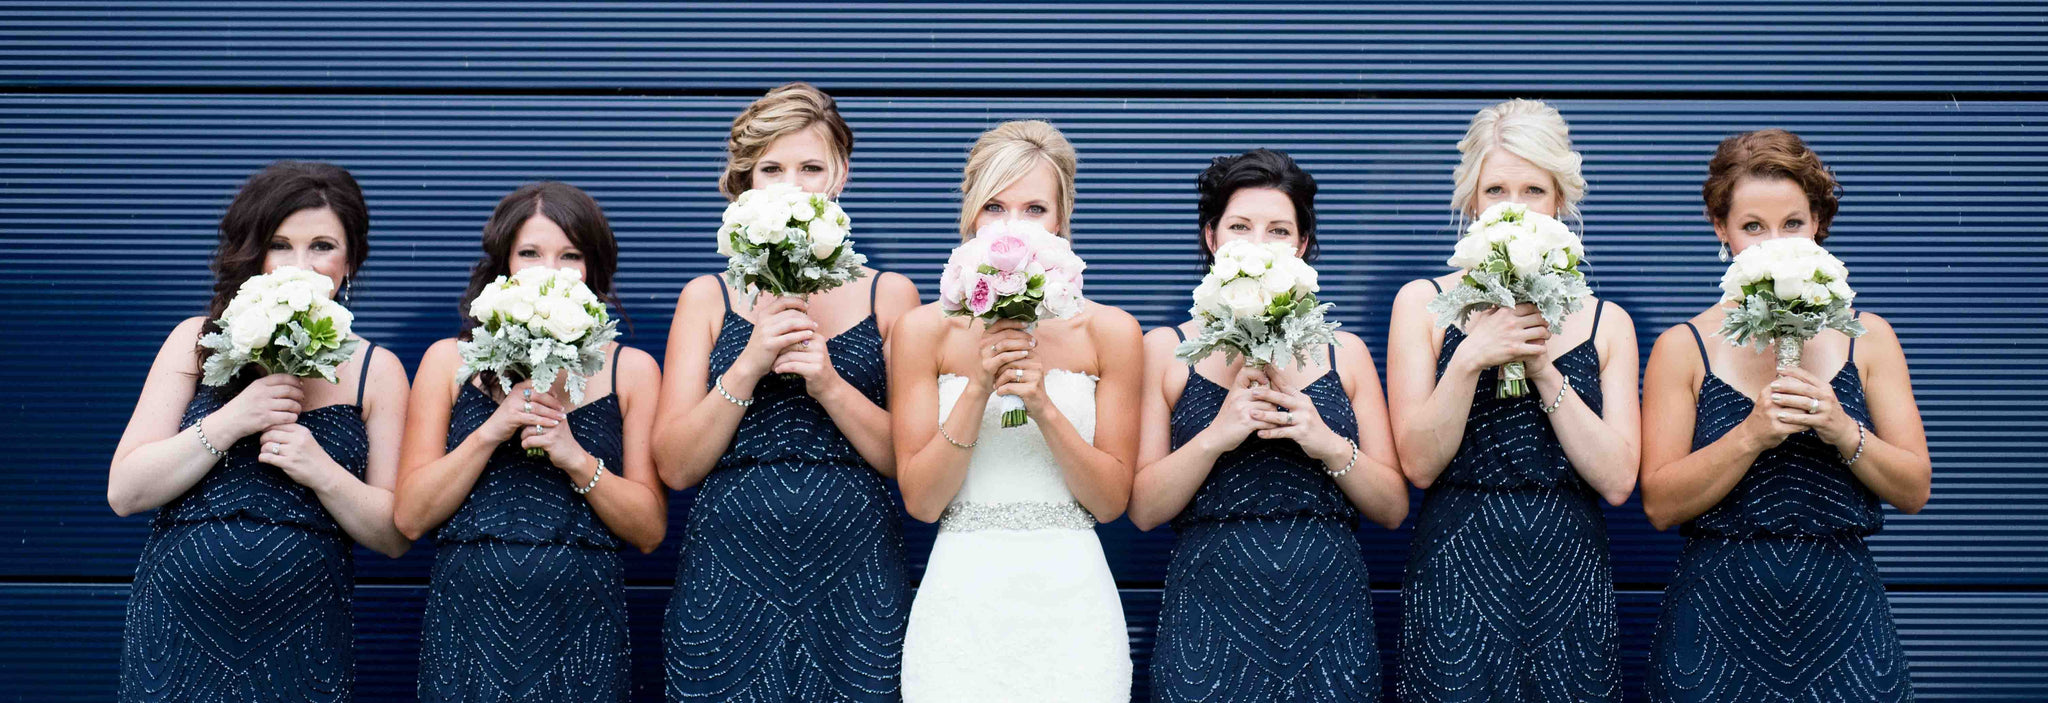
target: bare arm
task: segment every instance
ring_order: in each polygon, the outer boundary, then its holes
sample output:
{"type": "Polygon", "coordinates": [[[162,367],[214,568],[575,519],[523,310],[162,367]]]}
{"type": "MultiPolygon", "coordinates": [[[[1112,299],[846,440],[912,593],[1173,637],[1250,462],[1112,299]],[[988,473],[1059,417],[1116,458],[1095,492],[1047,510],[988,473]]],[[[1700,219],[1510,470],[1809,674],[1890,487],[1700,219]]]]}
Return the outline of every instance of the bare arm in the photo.
{"type": "MultiPolygon", "coordinates": [[[[834,372],[818,374],[826,377],[822,383],[810,382],[811,370],[777,364],[776,372],[790,371],[805,374],[810,392],[859,454],[881,475],[893,478],[896,470],[894,448],[891,441],[889,411],[873,402],[834,372]]],[[[889,328],[882,324],[885,316],[892,321],[903,313],[920,305],[917,290],[907,277],[896,274],[880,273],[873,285],[881,287],[876,293],[876,322],[878,330],[889,328]]],[[[823,363],[815,372],[829,371],[830,358],[819,355],[823,363]]],[[[790,359],[797,351],[792,349],[781,358],[790,359]]],[[[887,341],[884,337],[884,352],[886,357],[887,341]]]]}
{"type": "MultiPolygon", "coordinates": [[[[1344,342],[1335,354],[1343,379],[1351,381],[1350,397],[1358,426],[1358,457],[1350,472],[1335,481],[1347,497],[1368,519],[1389,529],[1396,529],[1406,518],[1409,505],[1407,485],[1399,470],[1387,410],[1380,387],[1378,374],[1365,343],[1353,335],[1343,333],[1344,342]]],[[[1323,459],[1334,470],[1340,470],[1351,459],[1332,456],[1323,459]]]]}
{"type": "Polygon", "coordinates": [[[1655,343],[1644,377],[1641,490],[1645,512],[1653,526],[1661,531],[1699,516],[1724,499],[1762,452],[1779,444],[1788,433],[1772,436],[1770,423],[1755,424],[1756,414],[1697,452],[1690,450],[1697,421],[1698,391],[1707,371],[1683,325],[1666,330],[1655,343]]]}
{"type": "MultiPolygon", "coordinates": [[[[1142,333],[1135,319],[1120,310],[1101,305],[1089,322],[1087,333],[1093,337],[1100,374],[1095,393],[1096,419],[1093,441],[1084,438],[1044,393],[1042,368],[1036,378],[1029,378],[1036,391],[1015,393],[1025,399],[1027,414],[1037,423],[1071,493],[1100,522],[1111,522],[1124,513],[1129,501],[1138,451],[1138,418],[1128,410],[1138,404],[1143,372],[1142,333]]],[[[995,392],[1003,394],[1008,385],[999,385],[995,392]]],[[[1041,363],[1034,358],[1025,360],[1034,367],[1041,363]]]]}
{"type": "Polygon", "coordinates": [[[1611,505],[1623,505],[1634,490],[1640,462],[1640,408],[1637,402],[1638,356],[1632,319],[1619,306],[1596,301],[1595,305],[1606,305],[1604,324],[1599,325],[1601,338],[1593,340],[1602,362],[1599,373],[1603,402],[1603,410],[1596,415],[1574,389],[1565,391],[1566,379],[1547,359],[1539,364],[1529,364],[1529,378],[1539,401],[1548,406],[1558,401],[1557,409],[1547,418],[1573,468],[1611,505]]]}
{"type": "Polygon", "coordinates": [[[1172,353],[1180,340],[1171,329],[1159,328],[1144,335],[1144,373],[1140,399],[1139,468],[1134,478],[1128,515],[1138,529],[1148,531],[1167,522],[1180,513],[1199,490],[1218,458],[1241,444],[1253,427],[1265,427],[1264,423],[1253,423],[1242,409],[1233,415],[1229,404],[1219,410],[1218,416],[1207,428],[1178,449],[1171,449],[1171,414],[1193,371],[1172,353]]]}
{"type": "MultiPolygon", "coordinates": [[[[726,310],[721,281],[715,276],[702,276],[689,283],[679,296],[668,341],[652,444],[653,461],[664,484],[679,491],[703,480],[727,450],[746,409],[718,394],[709,375],[709,358],[721,330],[726,310]]],[[[781,315],[794,307],[772,307],[756,326],[742,357],[721,375],[725,393],[743,401],[751,401],[758,381],[767,374],[780,351],[810,336],[816,325],[800,314],[781,315]]]]}
{"type": "MultiPolygon", "coordinates": [[[[619,352],[619,384],[613,388],[622,411],[623,467],[610,467],[621,479],[597,479],[597,485],[583,496],[607,528],[645,553],[653,552],[663,539],[667,525],[666,499],[651,458],[651,439],[661,374],[652,357],[640,349],[626,348],[619,352]]],[[[588,486],[595,477],[596,463],[586,451],[558,465],[572,486],[588,486]]]]}
{"type": "Polygon", "coordinates": [[[393,522],[393,491],[398,471],[400,447],[405,433],[410,389],[403,365],[388,349],[378,347],[362,361],[371,365],[364,383],[362,408],[369,440],[368,460],[364,479],[359,480],[336,466],[328,481],[307,484],[339,525],[355,540],[389,557],[401,557],[411,547],[413,540],[399,531],[393,522]]]}
{"type": "Polygon", "coordinates": [[[535,401],[530,411],[521,411],[521,391],[530,387],[530,382],[519,383],[484,423],[450,451],[446,447],[451,412],[460,388],[454,374],[461,364],[454,339],[444,339],[431,346],[422,359],[409,400],[406,430],[400,453],[398,483],[394,492],[393,522],[408,539],[416,540],[451,517],[463,504],[498,446],[513,439],[525,427],[558,425],[566,418],[560,411],[535,401]]]}
{"type": "Polygon", "coordinates": [[[1862,441],[1862,454],[1850,468],[1855,477],[1886,502],[1907,513],[1917,513],[1931,497],[1931,461],[1921,418],[1914,398],[1903,348],[1888,321],[1867,312],[1861,316],[1868,332],[1856,343],[1862,359],[1856,362],[1863,381],[1871,425],[1859,440],[1853,421],[1838,412],[1828,413],[1826,426],[1814,429],[1845,458],[1856,456],[1858,441],[1862,441]]]}
{"type": "Polygon", "coordinates": [[[939,358],[947,324],[934,305],[925,305],[903,315],[893,332],[888,365],[892,434],[897,460],[897,477],[908,513],[923,522],[936,522],[963,484],[972,449],[953,444],[976,445],[991,386],[982,373],[971,374],[944,424],[953,441],[947,441],[938,430],[938,388],[939,358]]]}
{"type": "Polygon", "coordinates": [[[1435,375],[1441,343],[1434,337],[1435,321],[1425,307],[1436,293],[1426,280],[1407,283],[1397,294],[1390,320],[1387,348],[1388,401],[1391,412],[1390,423],[1400,469],[1409,481],[1420,488],[1428,488],[1454,458],[1461,444],[1481,366],[1454,362],[1439,381],[1435,375]]]}

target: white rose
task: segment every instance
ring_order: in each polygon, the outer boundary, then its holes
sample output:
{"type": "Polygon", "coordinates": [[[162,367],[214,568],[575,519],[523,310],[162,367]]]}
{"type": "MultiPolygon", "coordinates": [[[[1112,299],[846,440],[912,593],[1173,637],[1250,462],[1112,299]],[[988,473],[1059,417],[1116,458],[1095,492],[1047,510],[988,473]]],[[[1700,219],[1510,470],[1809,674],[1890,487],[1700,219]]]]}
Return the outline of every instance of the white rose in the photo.
{"type": "Polygon", "coordinates": [[[1242,272],[1237,260],[1223,256],[1219,252],[1210,274],[1220,280],[1228,280],[1236,277],[1242,272]]]}
{"type": "Polygon", "coordinates": [[[1818,306],[1826,306],[1831,300],[1831,293],[1825,285],[1810,282],[1801,296],[1801,300],[1809,305],[1818,306]]]}
{"type": "Polygon", "coordinates": [[[1524,279],[1536,276],[1543,271],[1545,250],[1542,242],[1535,237],[1519,237],[1507,243],[1508,260],[1516,274],[1524,279]]]}
{"type": "Polygon", "coordinates": [[[1455,246],[1453,255],[1447,262],[1450,266],[1460,269],[1476,269],[1492,252],[1492,246],[1483,233],[1476,233],[1459,240],[1455,246]]]}
{"type": "Polygon", "coordinates": [[[542,302],[541,310],[544,314],[541,324],[543,331],[559,340],[573,342],[581,338],[595,322],[582,306],[564,299],[549,299],[542,302]]]}
{"type": "Polygon", "coordinates": [[[227,331],[230,338],[236,347],[253,350],[266,347],[275,328],[265,317],[251,315],[235,319],[227,331]]]}
{"type": "Polygon", "coordinates": [[[534,317],[539,296],[535,288],[524,286],[507,289],[497,309],[508,319],[517,322],[527,322],[534,317]]]}
{"type": "Polygon", "coordinates": [[[1222,304],[1220,294],[1221,286],[1216,277],[1212,275],[1206,277],[1193,293],[1194,306],[1198,309],[1220,317],[1227,310],[1222,304]]]}
{"type": "Polygon", "coordinates": [[[333,327],[342,337],[346,338],[351,331],[353,319],[353,312],[336,302],[323,300],[316,307],[314,314],[315,319],[323,318],[330,320],[333,327]]]}
{"type": "Polygon", "coordinates": [[[1072,286],[1064,285],[1053,285],[1046,292],[1043,304],[1044,311],[1054,318],[1064,318],[1071,317],[1079,313],[1082,306],[1083,299],[1078,289],[1072,286]]]}
{"type": "Polygon", "coordinates": [[[1296,279],[1296,293],[1299,294],[1319,292],[1318,273],[1314,268],[1298,258],[1289,258],[1289,265],[1293,270],[1293,274],[1296,279]]]}
{"type": "Polygon", "coordinates": [[[1803,299],[1811,284],[1806,279],[1789,278],[1772,278],[1773,294],[1780,300],[1789,302],[1803,299]]]}
{"type": "Polygon", "coordinates": [[[1267,270],[1260,278],[1261,287],[1270,295],[1275,296],[1292,291],[1297,282],[1294,272],[1291,267],[1281,264],[1276,264],[1267,270]]]}
{"type": "Polygon", "coordinates": [[[1839,278],[1828,283],[1827,287],[1830,293],[1835,299],[1847,302],[1852,301],[1856,295],[1848,286],[1845,279],[1839,278]]]}
{"type": "Polygon", "coordinates": [[[811,202],[806,199],[793,203],[790,207],[790,211],[791,219],[800,222],[807,222],[812,220],[817,215],[817,211],[811,202]]]}
{"type": "Polygon", "coordinates": [[[811,241],[811,253],[814,259],[824,260],[831,256],[846,239],[847,232],[823,218],[810,221],[807,232],[811,241]]]}
{"type": "Polygon", "coordinates": [[[1224,306],[1236,317],[1255,317],[1263,314],[1270,300],[1263,290],[1259,280],[1247,277],[1234,279],[1223,285],[1219,293],[1224,306]]]}

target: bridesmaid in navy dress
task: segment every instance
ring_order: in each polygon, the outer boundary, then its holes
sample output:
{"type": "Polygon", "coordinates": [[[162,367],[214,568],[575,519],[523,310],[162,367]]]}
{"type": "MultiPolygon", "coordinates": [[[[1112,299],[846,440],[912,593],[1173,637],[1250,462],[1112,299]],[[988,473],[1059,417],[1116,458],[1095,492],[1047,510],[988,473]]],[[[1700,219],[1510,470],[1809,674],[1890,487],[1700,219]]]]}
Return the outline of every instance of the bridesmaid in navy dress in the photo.
{"type": "MultiPolygon", "coordinates": [[[[1915,513],[1930,499],[1931,464],[1902,349],[1891,325],[1875,314],[1858,315],[1868,333],[1856,339],[1828,330],[1806,344],[1799,367],[1777,368],[1775,353],[1733,346],[1716,335],[1727,308],[1719,303],[1659,337],[1646,370],[1642,481],[1645,512],[1659,530],[1680,523],[1687,542],[1665,596],[1653,646],[1648,689],[1652,701],[1911,701],[1914,695],[1884,589],[1864,540],[1883,526],[1882,502],[1915,513]]],[[[1780,129],[1733,136],[1719,145],[1703,189],[1706,209],[1726,257],[1760,241],[1786,236],[1825,240],[1838,205],[1838,185],[1818,156],[1795,135],[1780,129]]]]}
{"type": "MultiPolygon", "coordinates": [[[[650,354],[616,344],[603,371],[589,378],[582,404],[573,407],[560,379],[544,394],[522,379],[508,395],[490,373],[458,383],[456,338],[432,344],[423,359],[411,400],[412,423],[406,435],[395,517],[398,527],[414,539],[432,530],[437,547],[423,626],[418,691],[421,701],[624,701],[630,689],[622,547],[628,543],[646,553],[659,545],[666,527],[665,505],[647,449],[660,374],[650,354]],[[529,447],[546,450],[545,457],[528,457],[529,447]]],[[[467,337],[469,302],[494,278],[534,266],[580,271],[591,290],[615,308],[616,242],[597,202],[567,183],[542,182],[521,187],[500,202],[483,233],[483,251],[461,304],[467,337]]]]}
{"type": "MultiPolygon", "coordinates": [[[[756,301],[711,275],[692,280],[679,295],[669,342],[654,453],[664,483],[678,491],[701,484],[690,512],[665,628],[667,696],[670,701],[898,701],[901,657],[910,600],[902,553],[900,511],[886,484],[895,469],[887,409],[884,346],[899,315],[919,305],[916,288],[903,276],[869,270],[863,279],[805,299],[761,296],[756,301]]],[[[729,199],[753,187],[792,182],[807,191],[836,195],[845,183],[853,137],[829,95],[797,82],[771,91],[734,120],[721,190],[729,199]]]]}
{"type": "MultiPolygon", "coordinates": [[[[1191,367],[1174,358],[1173,348],[1200,328],[1189,322],[1147,334],[1140,459],[1128,515],[1145,531],[1171,519],[1176,533],[1150,672],[1154,701],[1379,701],[1383,688],[1366,565],[1354,534],[1360,513],[1391,530],[1407,516],[1408,491],[1397,469],[1383,399],[1370,353],[1354,334],[1339,332],[1340,345],[1316,351],[1303,367],[1256,369],[1214,354],[1191,367]]],[[[1215,248],[1234,240],[1287,243],[1311,261],[1316,253],[1314,180],[1283,153],[1260,149],[1216,159],[1198,180],[1201,245],[1206,264],[1215,248]]]]}
{"type": "Polygon", "coordinates": [[[157,509],[137,568],[127,612],[119,690],[120,701],[347,701],[353,699],[353,542],[395,557],[406,552],[410,542],[391,526],[392,494],[406,412],[405,372],[393,354],[368,343],[335,374],[340,382],[262,374],[254,365],[224,388],[196,384],[205,353],[196,345],[248,277],[290,265],[328,276],[346,305],[353,278],[368,254],[368,215],[358,185],[344,169],[318,162],[277,162],[250,177],[223,216],[213,267],[217,276],[208,313],[177,325],[159,351],[110,466],[108,503],[121,516],[157,509]]]}
{"type": "MultiPolygon", "coordinates": [[[[1426,306],[1440,289],[1458,284],[1463,271],[1406,285],[1396,297],[1388,341],[1389,399],[1402,471],[1426,493],[1412,542],[1403,591],[1404,617],[1397,688],[1403,701],[1615,701],[1621,694],[1612,570],[1601,501],[1620,506],[1632,493],[1638,454],[1637,362],[1633,322],[1618,305],[1588,298],[1554,336],[1531,305],[1471,315],[1462,329],[1439,327],[1426,306]],[[1496,399],[1497,367],[1516,359],[1525,362],[1532,389],[1526,396],[1496,399]]],[[[1564,120],[1539,101],[1514,100],[1480,111],[1459,147],[1464,157],[1455,173],[1454,208],[1468,218],[1500,202],[1521,202],[1535,212],[1574,221],[1586,186],[1564,120]]]]}

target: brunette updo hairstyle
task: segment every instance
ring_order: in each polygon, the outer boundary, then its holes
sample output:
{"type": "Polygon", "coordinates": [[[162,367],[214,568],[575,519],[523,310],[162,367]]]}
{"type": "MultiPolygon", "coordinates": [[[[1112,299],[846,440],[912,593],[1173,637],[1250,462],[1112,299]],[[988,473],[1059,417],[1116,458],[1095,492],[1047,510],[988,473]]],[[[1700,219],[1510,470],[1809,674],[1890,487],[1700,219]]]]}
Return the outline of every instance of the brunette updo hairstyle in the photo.
{"type": "MultiPolygon", "coordinates": [[[[369,254],[369,215],[360,187],[347,170],[328,162],[278,160],[247,178],[218,223],[218,244],[209,266],[216,276],[202,334],[220,331],[215,321],[219,319],[244,282],[262,273],[269,245],[279,226],[292,215],[304,210],[325,208],[332,211],[342,225],[349,279],[355,276],[369,254]]],[[[211,355],[211,351],[200,347],[198,353],[202,363],[211,355]]],[[[240,378],[232,387],[246,381],[240,378]]]]}
{"type": "Polygon", "coordinates": [[[1306,245],[1302,259],[1312,263],[1319,254],[1314,203],[1317,187],[1315,180],[1286,153],[1263,148],[1259,148],[1235,155],[1216,157],[1198,179],[1198,235],[1204,271],[1214,263],[1214,253],[1210,248],[1207,235],[1219,222],[1231,198],[1237,191],[1247,188],[1270,188],[1288,196],[1293,205],[1297,229],[1306,245]]]}
{"type": "Polygon", "coordinates": [[[1773,128],[1737,134],[1722,141],[1710,163],[1708,177],[1701,187],[1707,219],[1718,226],[1729,217],[1734,188],[1743,178],[1784,179],[1796,183],[1805,194],[1815,222],[1815,242],[1824,241],[1838,209],[1842,189],[1834,175],[1817,154],[1797,134],[1781,129],[1773,128]]]}

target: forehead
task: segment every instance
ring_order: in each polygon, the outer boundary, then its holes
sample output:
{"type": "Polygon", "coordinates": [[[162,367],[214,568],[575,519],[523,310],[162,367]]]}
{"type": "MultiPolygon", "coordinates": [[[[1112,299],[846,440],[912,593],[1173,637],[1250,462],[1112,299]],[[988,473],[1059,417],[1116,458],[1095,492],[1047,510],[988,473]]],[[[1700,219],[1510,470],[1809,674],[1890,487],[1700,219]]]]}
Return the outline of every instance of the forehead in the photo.
{"type": "Polygon", "coordinates": [[[1481,180],[1494,181],[1512,180],[1519,181],[1538,180],[1548,182],[1552,176],[1542,168],[1504,148],[1499,148],[1492,151],[1481,164],[1480,175],[1481,180]]]}
{"type": "Polygon", "coordinates": [[[1290,197],[1277,189],[1260,187],[1241,188],[1232,194],[1225,208],[1224,216],[1241,216],[1250,219],[1281,220],[1292,220],[1294,213],[1294,205],[1290,197]]]}
{"type": "Polygon", "coordinates": [[[344,238],[343,226],[332,210],[326,207],[304,209],[294,212],[279,224],[274,236],[287,239],[308,239],[324,236],[332,237],[339,240],[344,238]]]}
{"type": "Polygon", "coordinates": [[[1040,161],[1023,177],[997,193],[993,199],[998,202],[1017,203],[1036,201],[1054,202],[1058,197],[1058,178],[1050,164],[1040,161]]]}
{"type": "Polygon", "coordinates": [[[1772,177],[1752,177],[1739,179],[1730,193],[1731,210],[1736,213],[1765,211],[1785,213],[1805,211],[1809,205],[1806,195],[1797,183],[1789,179],[1772,177]]]}
{"type": "Polygon", "coordinates": [[[814,124],[809,127],[785,134],[771,141],[763,152],[760,160],[769,161],[780,161],[827,160],[836,156],[831,140],[826,136],[824,124],[814,124]]]}
{"type": "Polygon", "coordinates": [[[572,245],[563,229],[543,214],[535,213],[524,222],[514,238],[514,247],[531,245],[538,246],[567,247],[572,245]]]}

